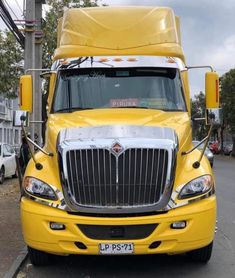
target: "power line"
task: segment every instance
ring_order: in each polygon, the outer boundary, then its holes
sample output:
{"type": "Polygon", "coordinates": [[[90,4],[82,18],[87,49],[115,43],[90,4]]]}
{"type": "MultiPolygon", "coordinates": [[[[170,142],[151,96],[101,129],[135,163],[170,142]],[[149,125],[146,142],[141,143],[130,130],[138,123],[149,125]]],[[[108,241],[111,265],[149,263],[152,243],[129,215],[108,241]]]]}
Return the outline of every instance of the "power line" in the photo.
{"type": "Polygon", "coordinates": [[[0,0],[0,16],[8,28],[12,33],[21,46],[23,48],[24,48],[24,44],[25,38],[24,36],[19,30],[11,16],[4,3],[0,0]]]}
{"type": "Polygon", "coordinates": [[[26,7],[26,0],[23,0],[23,16],[25,19],[26,7]]]}
{"type": "Polygon", "coordinates": [[[18,1],[19,0],[15,0],[16,4],[17,5],[19,9],[23,16],[23,11],[18,1]]]}
{"type": "Polygon", "coordinates": [[[17,15],[15,13],[7,2],[6,0],[4,0],[4,1],[8,8],[12,13],[15,17],[17,19],[19,19],[17,15]]]}

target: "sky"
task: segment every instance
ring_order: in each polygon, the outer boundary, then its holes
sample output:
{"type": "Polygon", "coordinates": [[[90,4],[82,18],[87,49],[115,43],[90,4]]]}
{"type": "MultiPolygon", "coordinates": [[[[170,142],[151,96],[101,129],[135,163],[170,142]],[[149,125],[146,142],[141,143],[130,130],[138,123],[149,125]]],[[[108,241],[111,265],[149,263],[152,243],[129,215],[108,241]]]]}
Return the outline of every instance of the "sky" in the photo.
{"type": "MultiPolygon", "coordinates": [[[[193,0],[138,0],[103,0],[99,2],[114,6],[138,5],[157,6],[163,6],[170,7],[174,10],[175,14],[179,16],[181,20],[182,43],[186,58],[186,62],[187,66],[204,65],[212,65],[217,72],[221,75],[230,69],[235,67],[235,0],[193,0]]],[[[191,94],[192,96],[204,90],[204,76],[205,70],[199,69],[189,71],[191,94]]],[[[13,18],[22,18],[23,4],[24,0],[3,0],[11,8],[10,12],[13,18]]],[[[5,27],[0,18],[0,29],[5,27]]]]}

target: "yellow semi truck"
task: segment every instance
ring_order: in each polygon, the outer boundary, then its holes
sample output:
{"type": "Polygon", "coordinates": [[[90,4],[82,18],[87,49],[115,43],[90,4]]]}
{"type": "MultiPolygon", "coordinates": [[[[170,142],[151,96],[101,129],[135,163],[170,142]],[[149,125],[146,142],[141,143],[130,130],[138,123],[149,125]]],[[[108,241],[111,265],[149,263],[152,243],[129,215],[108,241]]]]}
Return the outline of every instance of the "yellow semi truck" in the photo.
{"type": "MultiPolygon", "coordinates": [[[[194,260],[207,263],[211,256],[216,220],[216,202],[214,177],[208,160],[192,144],[192,129],[188,72],[181,44],[179,19],[170,8],[148,7],[98,7],[96,8],[72,9],[66,10],[58,26],[58,46],[54,54],[54,63],[47,75],[49,83],[48,89],[46,135],[44,147],[39,149],[28,164],[22,183],[21,212],[23,233],[31,261],[35,265],[49,264],[52,255],[153,254],[165,253],[170,254],[185,253],[194,260]]],[[[218,83],[218,75],[212,70],[205,75],[206,91],[206,107],[209,115],[219,106],[218,83]]],[[[20,79],[20,101],[21,109],[32,113],[32,76],[26,75],[20,79]]]]}

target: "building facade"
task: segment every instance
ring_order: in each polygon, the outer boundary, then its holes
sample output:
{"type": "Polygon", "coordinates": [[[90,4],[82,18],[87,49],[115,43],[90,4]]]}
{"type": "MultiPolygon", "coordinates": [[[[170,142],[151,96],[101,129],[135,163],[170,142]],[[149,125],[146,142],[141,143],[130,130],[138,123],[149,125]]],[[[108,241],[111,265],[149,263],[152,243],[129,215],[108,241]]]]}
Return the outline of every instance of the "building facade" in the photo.
{"type": "Polygon", "coordinates": [[[21,142],[21,128],[19,127],[14,127],[13,124],[13,112],[14,110],[18,110],[18,99],[13,100],[11,99],[7,99],[2,96],[0,96],[0,142],[3,143],[7,143],[17,147],[20,146],[21,142]]]}

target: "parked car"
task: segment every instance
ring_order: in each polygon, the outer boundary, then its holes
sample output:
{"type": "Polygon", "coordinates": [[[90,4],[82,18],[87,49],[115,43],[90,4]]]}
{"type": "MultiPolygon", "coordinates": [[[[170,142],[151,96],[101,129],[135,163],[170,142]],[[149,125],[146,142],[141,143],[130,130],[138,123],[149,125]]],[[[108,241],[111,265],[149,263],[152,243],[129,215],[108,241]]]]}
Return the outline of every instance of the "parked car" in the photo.
{"type": "Polygon", "coordinates": [[[12,146],[8,144],[2,143],[0,143],[0,183],[1,185],[4,181],[5,177],[17,177],[17,170],[15,156],[15,152],[12,146]]]}
{"type": "MultiPolygon", "coordinates": [[[[213,167],[214,160],[214,156],[213,154],[207,146],[205,150],[205,155],[208,159],[210,163],[211,167],[213,167]]],[[[199,150],[202,151],[204,146],[204,143],[199,146],[198,147],[199,150]]],[[[201,141],[194,141],[192,142],[194,146],[195,146],[201,141]]]]}
{"type": "Polygon", "coordinates": [[[215,141],[213,142],[209,142],[209,147],[210,151],[214,154],[219,154],[220,152],[220,148],[221,148],[219,143],[217,142],[219,141],[215,141]]]}
{"type": "Polygon", "coordinates": [[[233,147],[233,144],[231,143],[224,143],[223,152],[225,155],[231,155],[233,147]]]}

